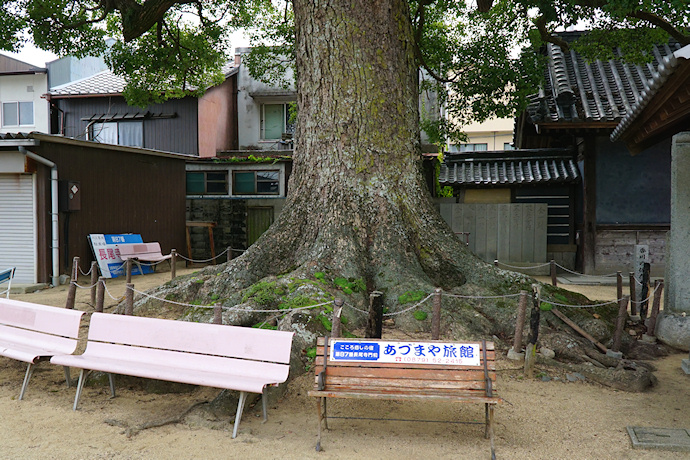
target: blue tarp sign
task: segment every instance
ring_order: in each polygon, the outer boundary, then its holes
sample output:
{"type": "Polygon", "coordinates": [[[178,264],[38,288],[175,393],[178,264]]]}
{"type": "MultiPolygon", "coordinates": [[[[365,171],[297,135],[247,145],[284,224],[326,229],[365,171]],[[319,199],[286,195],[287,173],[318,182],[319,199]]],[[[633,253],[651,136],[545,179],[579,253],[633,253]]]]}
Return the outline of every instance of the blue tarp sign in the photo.
{"type": "MultiPolygon", "coordinates": [[[[143,243],[142,235],[136,234],[90,234],[88,237],[91,244],[94,256],[99,266],[100,271],[103,277],[108,278],[115,278],[125,274],[126,269],[116,244],[143,243]]],[[[153,269],[149,266],[142,266],[140,270],[137,264],[133,264],[132,271],[133,275],[152,273],[153,269]]]]}
{"type": "Polygon", "coordinates": [[[375,362],[386,363],[412,363],[419,364],[480,366],[480,343],[434,342],[365,341],[353,340],[335,340],[331,342],[330,357],[331,361],[375,362]]]}

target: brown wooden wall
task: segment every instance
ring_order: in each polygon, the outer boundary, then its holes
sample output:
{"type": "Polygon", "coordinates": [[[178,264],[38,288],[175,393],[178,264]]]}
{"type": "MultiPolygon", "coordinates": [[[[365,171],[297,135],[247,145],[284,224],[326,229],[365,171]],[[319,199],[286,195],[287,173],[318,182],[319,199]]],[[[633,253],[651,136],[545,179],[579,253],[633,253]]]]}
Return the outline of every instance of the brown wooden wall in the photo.
{"type": "MultiPolygon", "coordinates": [[[[61,273],[68,273],[73,256],[80,256],[82,270],[87,271],[93,256],[87,238],[87,234],[132,233],[140,234],[145,242],[160,241],[162,253],[169,253],[172,248],[182,250],[185,246],[185,159],[123,152],[124,151],[41,142],[40,146],[30,149],[41,156],[57,164],[59,180],[78,181],[81,195],[81,211],[59,212],[61,273]]],[[[49,168],[40,167],[48,172],[39,174],[39,197],[47,197],[41,201],[50,200],[49,168]]],[[[39,242],[50,241],[50,216],[46,219],[40,219],[39,242]]],[[[41,280],[49,279],[51,271],[50,250],[44,267],[39,268],[41,280]]],[[[39,213],[44,209],[50,210],[50,202],[39,204],[39,213]]]]}

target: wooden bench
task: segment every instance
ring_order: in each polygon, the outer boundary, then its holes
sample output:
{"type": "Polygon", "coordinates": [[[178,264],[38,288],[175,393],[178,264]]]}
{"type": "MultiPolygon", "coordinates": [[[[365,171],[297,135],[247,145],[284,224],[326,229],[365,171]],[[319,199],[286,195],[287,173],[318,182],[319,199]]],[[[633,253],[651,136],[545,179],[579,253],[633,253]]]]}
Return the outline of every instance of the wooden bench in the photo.
{"type": "Polygon", "coordinates": [[[150,242],[148,243],[139,243],[117,244],[116,246],[120,254],[120,258],[124,261],[131,259],[136,262],[139,267],[140,273],[143,273],[140,262],[152,262],[157,263],[166,260],[171,260],[172,254],[162,255],[160,244],[157,242],[150,242]]]}
{"type": "Polygon", "coordinates": [[[82,355],[52,357],[52,363],[81,369],[73,410],[76,410],[88,372],[93,370],[109,373],[111,396],[115,396],[113,374],[118,374],[240,391],[232,438],[236,437],[239,424],[248,392],[262,394],[263,416],[266,421],[266,408],[265,387],[285,382],[288,376],[293,333],[252,328],[99,313],[93,313],[89,328],[86,349],[82,355]]]}
{"type": "MultiPolygon", "coordinates": [[[[14,300],[0,298],[0,355],[28,363],[27,369],[18,400],[22,400],[33,372],[33,365],[57,355],[69,355],[76,350],[81,318],[84,312],[80,311],[46,306],[14,300]]],[[[69,388],[70,383],[69,368],[65,368],[65,377],[69,388]]]]}
{"type": "Polygon", "coordinates": [[[8,283],[7,288],[0,292],[0,297],[4,294],[8,300],[10,292],[12,280],[13,280],[16,268],[14,267],[0,271],[0,284],[8,283]]]}
{"type": "Polygon", "coordinates": [[[431,400],[485,404],[485,437],[491,438],[491,449],[493,457],[493,416],[494,406],[503,400],[495,393],[495,355],[493,342],[463,343],[436,341],[421,342],[409,341],[400,342],[369,339],[350,339],[318,338],[315,367],[315,388],[309,392],[309,396],[318,397],[318,418],[319,424],[316,451],[320,450],[322,424],[327,428],[326,398],[348,398],[398,400],[431,400]]]}

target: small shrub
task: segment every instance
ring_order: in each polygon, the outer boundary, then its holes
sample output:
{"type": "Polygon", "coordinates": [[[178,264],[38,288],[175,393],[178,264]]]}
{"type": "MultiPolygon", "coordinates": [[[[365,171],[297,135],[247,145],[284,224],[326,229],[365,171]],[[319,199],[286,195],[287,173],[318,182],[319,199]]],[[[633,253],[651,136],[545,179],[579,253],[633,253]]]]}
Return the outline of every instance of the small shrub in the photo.
{"type": "Polygon", "coordinates": [[[427,312],[421,310],[417,310],[413,312],[413,316],[416,320],[421,321],[422,321],[426,320],[428,316],[427,312]]]}
{"type": "Polygon", "coordinates": [[[545,302],[542,302],[540,305],[540,310],[545,311],[550,311],[553,309],[553,305],[549,303],[545,302]]]}
{"type": "Polygon", "coordinates": [[[408,291],[404,293],[398,297],[398,303],[402,305],[402,304],[411,303],[417,302],[421,300],[427,295],[425,291],[417,290],[415,291],[408,291]]]}

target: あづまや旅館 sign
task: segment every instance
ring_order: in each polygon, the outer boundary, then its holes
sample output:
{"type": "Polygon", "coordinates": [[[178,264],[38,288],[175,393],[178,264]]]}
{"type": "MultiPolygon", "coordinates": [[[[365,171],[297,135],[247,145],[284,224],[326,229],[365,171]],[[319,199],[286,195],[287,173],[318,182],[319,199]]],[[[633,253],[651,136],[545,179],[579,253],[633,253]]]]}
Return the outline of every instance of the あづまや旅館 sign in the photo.
{"type": "Polygon", "coordinates": [[[480,345],[476,343],[432,342],[369,341],[347,340],[333,340],[331,344],[330,357],[331,361],[342,361],[388,363],[407,363],[476,366],[480,366],[480,345]]]}

